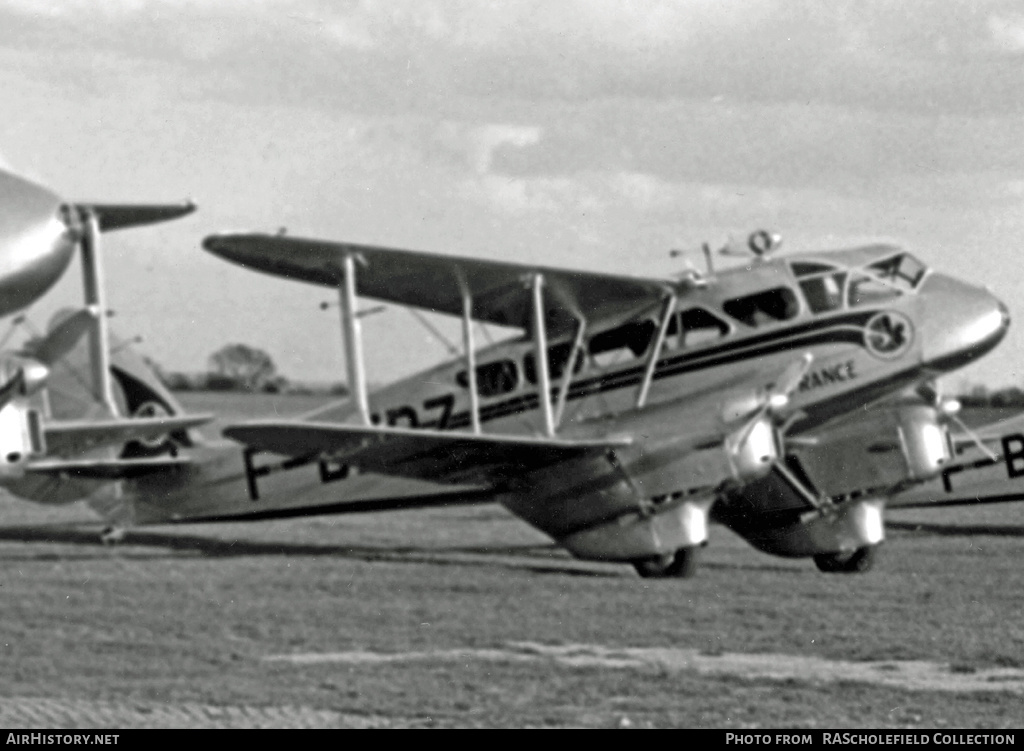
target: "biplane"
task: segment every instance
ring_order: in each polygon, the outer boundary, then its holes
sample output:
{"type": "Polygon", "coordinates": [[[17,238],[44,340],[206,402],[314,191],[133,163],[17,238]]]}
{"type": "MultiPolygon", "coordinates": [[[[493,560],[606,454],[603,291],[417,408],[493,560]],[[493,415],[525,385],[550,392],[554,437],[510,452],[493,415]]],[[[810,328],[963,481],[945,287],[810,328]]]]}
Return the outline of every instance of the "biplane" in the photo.
{"type": "MultiPolygon", "coordinates": [[[[125,443],[145,441],[206,422],[207,416],[176,417],[144,411],[125,412],[125,400],[115,401],[115,379],[125,372],[112,365],[100,242],[102,232],[156,223],[186,215],[194,210],[194,203],[151,204],[72,203],[63,200],[49,189],[0,169],[0,316],[18,312],[38,300],[63,276],[77,252],[80,256],[85,306],[68,312],[53,324],[46,335],[32,339],[19,349],[0,353],[0,482],[13,492],[35,500],[33,476],[76,466],[80,460],[67,458],[85,452],[91,466],[116,464],[125,443]],[[86,408],[75,409],[67,420],[52,412],[47,387],[55,367],[82,342],[87,346],[89,371],[83,382],[89,397],[86,408]]],[[[52,491],[44,497],[51,502],[76,500],[74,487],[52,491]]]]}
{"type": "MultiPolygon", "coordinates": [[[[692,574],[712,521],[724,524],[763,552],[811,559],[822,572],[867,571],[884,536],[884,510],[890,499],[927,502],[914,491],[930,487],[968,451],[987,451],[983,471],[1004,460],[986,448],[992,440],[962,427],[955,402],[938,394],[935,379],[980,358],[1002,341],[1010,321],[1006,306],[987,291],[930,269],[907,250],[886,244],[780,256],[775,238],[762,231],[751,236],[749,264],[716,272],[709,256],[707,273],[688,271],[673,279],[621,276],[272,234],[217,234],[204,239],[207,251],[251,269],[337,290],[350,396],[296,419],[264,419],[227,425],[220,440],[205,440],[146,365],[121,346],[108,364],[122,413],[158,413],[175,422],[161,435],[145,434],[94,450],[54,445],[27,461],[3,485],[22,497],[46,503],[86,497],[117,531],[136,525],[269,519],[497,502],[580,559],[630,563],[643,577],[680,577],[692,574]],[[370,393],[363,364],[359,296],[459,318],[463,352],[457,357],[370,393]],[[516,330],[514,337],[478,348],[476,329],[485,324],[516,330]]],[[[971,466],[952,495],[969,500],[971,466]]]]}
{"type": "Polygon", "coordinates": [[[1010,321],[1007,307],[987,291],[932,270],[910,253],[889,244],[779,257],[774,237],[761,231],[750,236],[750,264],[716,273],[688,272],[675,279],[629,277],[266,234],[221,234],[204,240],[206,250],[251,269],[339,290],[351,400],[293,420],[262,420],[227,426],[223,433],[241,446],[251,515],[267,517],[298,511],[280,498],[288,474],[306,473],[320,479],[335,511],[490,498],[582,559],[630,562],[642,576],[686,576],[694,570],[697,552],[708,542],[708,522],[720,522],[766,553],[812,558],[822,572],[866,571],[884,537],[883,514],[887,498],[941,475],[965,443],[953,400],[942,399],[933,385],[937,377],[974,361],[1002,341],[1010,321]],[[462,320],[463,356],[368,394],[365,380],[356,296],[457,316],[462,320]],[[477,350],[473,322],[514,327],[522,336],[477,350]],[[369,490],[383,481],[417,483],[404,498],[369,490]],[[450,488],[450,493],[428,494],[421,483],[450,488]]]}

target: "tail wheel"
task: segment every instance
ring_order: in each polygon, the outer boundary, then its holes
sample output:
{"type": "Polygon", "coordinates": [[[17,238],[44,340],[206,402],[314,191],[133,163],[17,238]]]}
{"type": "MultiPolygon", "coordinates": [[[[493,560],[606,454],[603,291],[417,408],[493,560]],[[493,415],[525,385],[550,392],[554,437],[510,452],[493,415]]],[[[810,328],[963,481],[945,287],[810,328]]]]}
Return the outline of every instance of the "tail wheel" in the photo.
{"type": "Polygon", "coordinates": [[[820,554],[813,557],[815,564],[820,571],[828,573],[864,573],[870,570],[874,564],[877,555],[878,545],[863,547],[849,553],[838,553],[820,554]]]}
{"type": "MultiPolygon", "coordinates": [[[[169,453],[173,455],[176,451],[174,443],[167,434],[149,439],[136,439],[127,443],[122,452],[122,458],[142,458],[158,456],[169,453]]],[[[131,418],[154,418],[171,416],[170,410],[164,405],[159,402],[151,400],[142,403],[131,413],[131,418]]]]}
{"type": "Polygon", "coordinates": [[[684,547],[671,554],[659,557],[633,561],[633,566],[642,578],[691,578],[696,572],[699,547],[684,547]]]}

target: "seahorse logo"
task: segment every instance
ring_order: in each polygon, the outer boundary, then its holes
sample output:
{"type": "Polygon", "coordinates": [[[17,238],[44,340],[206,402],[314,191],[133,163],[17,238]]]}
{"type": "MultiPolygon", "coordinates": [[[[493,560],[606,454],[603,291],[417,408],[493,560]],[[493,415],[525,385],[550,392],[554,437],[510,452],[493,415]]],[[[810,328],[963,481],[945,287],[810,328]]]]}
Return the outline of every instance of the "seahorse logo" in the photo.
{"type": "Polygon", "coordinates": [[[910,320],[902,314],[891,311],[887,311],[876,315],[869,320],[866,326],[864,334],[865,345],[870,352],[881,359],[895,359],[906,353],[910,348],[913,342],[914,330],[910,320]]]}

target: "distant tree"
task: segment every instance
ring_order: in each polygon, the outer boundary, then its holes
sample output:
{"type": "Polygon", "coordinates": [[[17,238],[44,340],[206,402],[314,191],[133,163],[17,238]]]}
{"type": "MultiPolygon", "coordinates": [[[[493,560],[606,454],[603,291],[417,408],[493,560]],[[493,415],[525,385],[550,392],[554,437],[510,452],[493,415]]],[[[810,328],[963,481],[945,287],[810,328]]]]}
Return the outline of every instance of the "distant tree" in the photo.
{"type": "Polygon", "coordinates": [[[995,391],[992,395],[990,401],[992,407],[1019,407],[1024,405],[1024,390],[1017,387],[1008,387],[995,391]]]}
{"type": "Polygon", "coordinates": [[[228,344],[209,357],[210,381],[218,383],[230,382],[237,388],[255,390],[263,388],[265,384],[273,381],[276,375],[276,366],[270,355],[260,349],[241,344],[228,344]]]}
{"type": "Polygon", "coordinates": [[[183,372],[173,371],[162,374],[161,379],[163,383],[169,390],[176,391],[187,391],[193,388],[193,384],[189,376],[183,372]]]}

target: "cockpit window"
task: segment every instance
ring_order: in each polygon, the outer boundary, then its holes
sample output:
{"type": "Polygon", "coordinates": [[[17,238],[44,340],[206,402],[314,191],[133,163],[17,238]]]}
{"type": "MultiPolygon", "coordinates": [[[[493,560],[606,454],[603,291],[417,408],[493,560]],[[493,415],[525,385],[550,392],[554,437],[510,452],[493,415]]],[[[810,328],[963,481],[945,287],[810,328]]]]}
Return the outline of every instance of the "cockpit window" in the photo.
{"type": "Polygon", "coordinates": [[[909,253],[901,253],[868,265],[851,277],[848,293],[848,302],[850,306],[859,306],[876,304],[893,299],[906,292],[911,292],[919,286],[927,270],[925,266],[909,253]]]}
{"type": "Polygon", "coordinates": [[[799,304],[795,293],[787,287],[778,287],[727,301],[723,305],[723,310],[732,317],[751,327],[755,327],[778,321],[789,320],[799,313],[799,304]]]}
{"type": "Polygon", "coordinates": [[[919,285],[926,272],[926,267],[909,253],[902,253],[869,265],[865,270],[870,274],[886,281],[900,289],[907,290],[913,290],[919,285]]]}

